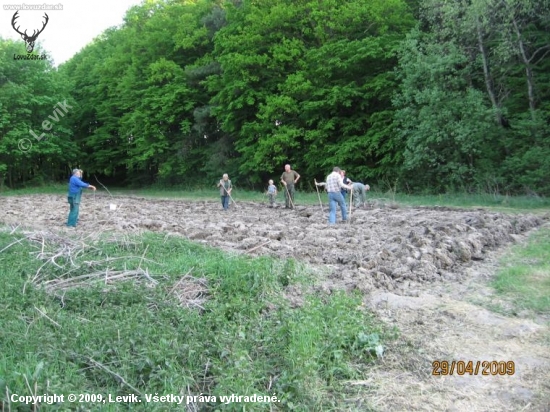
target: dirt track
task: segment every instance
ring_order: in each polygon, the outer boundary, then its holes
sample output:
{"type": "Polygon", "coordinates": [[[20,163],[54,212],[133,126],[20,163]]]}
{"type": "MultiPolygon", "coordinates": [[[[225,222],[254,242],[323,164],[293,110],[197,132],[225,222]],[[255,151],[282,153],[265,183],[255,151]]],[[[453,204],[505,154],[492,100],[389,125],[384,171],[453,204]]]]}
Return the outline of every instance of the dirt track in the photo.
{"type": "MultiPolygon", "coordinates": [[[[372,374],[363,381],[349,383],[360,385],[373,396],[367,401],[379,410],[550,411],[550,351],[548,322],[518,317],[509,318],[489,312],[482,306],[497,299],[486,283],[495,269],[495,259],[510,244],[523,241],[527,232],[548,223],[548,217],[495,213],[482,210],[460,210],[444,208],[402,208],[374,207],[352,211],[352,224],[327,225],[327,207],[322,214],[319,206],[298,207],[295,211],[260,204],[240,202],[228,212],[223,211],[219,202],[193,202],[122,197],[112,199],[99,193],[94,196],[88,191],[83,198],[78,231],[131,231],[150,230],[184,236],[194,241],[228,250],[253,254],[295,258],[319,269],[321,279],[316,288],[326,293],[339,289],[357,289],[364,293],[366,303],[387,322],[396,325],[402,332],[402,338],[388,348],[386,356],[372,374]],[[514,360],[517,368],[514,376],[467,376],[439,377],[431,376],[432,360],[514,360]],[[117,210],[110,210],[109,203],[117,204],[117,210]]],[[[64,228],[68,207],[64,196],[0,197],[0,207],[4,212],[0,222],[68,232],[73,229],[64,228]]],[[[300,304],[300,294],[289,290],[296,304],[300,304]]]]}

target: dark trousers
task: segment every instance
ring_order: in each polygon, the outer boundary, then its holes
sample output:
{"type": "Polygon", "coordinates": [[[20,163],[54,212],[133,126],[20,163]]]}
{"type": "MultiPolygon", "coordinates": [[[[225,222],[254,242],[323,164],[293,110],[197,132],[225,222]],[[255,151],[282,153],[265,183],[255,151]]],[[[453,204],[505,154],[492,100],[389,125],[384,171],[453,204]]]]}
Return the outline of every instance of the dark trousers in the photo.
{"type": "Polygon", "coordinates": [[[294,199],[295,191],[294,186],[293,184],[289,184],[287,183],[285,191],[285,207],[290,208],[292,208],[294,204],[294,199]]]}
{"type": "Polygon", "coordinates": [[[67,222],[67,226],[71,226],[75,227],[76,226],[78,222],[79,212],[79,207],[81,199],[81,194],[79,193],[77,194],[69,194],[68,198],[68,202],[70,206],[70,209],[67,222]]]}

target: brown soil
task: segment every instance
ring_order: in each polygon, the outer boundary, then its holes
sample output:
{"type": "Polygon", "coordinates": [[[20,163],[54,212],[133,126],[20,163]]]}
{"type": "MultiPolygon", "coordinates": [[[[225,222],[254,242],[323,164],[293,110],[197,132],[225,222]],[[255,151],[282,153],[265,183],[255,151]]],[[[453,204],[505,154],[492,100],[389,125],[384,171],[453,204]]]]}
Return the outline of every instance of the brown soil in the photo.
{"type": "MultiPolygon", "coordinates": [[[[130,232],[148,230],[186,237],[197,242],[235,252],[293,258],[307,263],[319,272],[319,282],[314,288],[325,293],[337,290],[359,290],[365,295],[365,304],[374,310],[381,319],[400,330],[400,339],[389,344],[383,357],[365,380],[348,383],[361,386],[369,398],[355,400],[357,404],[385,411],[423,410],[428,411],[550,411],[550,336],[548,319],[534,318],[527,313],[511,316],[497,314],[485,308],[502,303],[487,284],[497,268],[497,260],[511,244],[524,241],[528,232],[548,224],[549,216],[497,213],[479,209],[372,207],[352,211],[351,224],[341,222],[333,226],[327,225],[327,207],[322,213],[319,206],[297,207],[295,211],[277,207],[272,209],[262,204],[240,202],[224,212],[219,202],[195,202],[127,197],[111,197],[87,192],[83,199],[78,229],[65,228],[68,206],[64,196],[46,195],[7,197],[0,198],[0,223],[65,232],[118,231],[130,232]],[[512,376],[432,376],[432,362],[437,360],[515,361],[516,371],[512,376]],[[116,210],[110,210],[110,203],[117,204],[116,210]]],[[[301,291],[293,289],[287,292],[296,306],[301,303],[301,291]]]]}

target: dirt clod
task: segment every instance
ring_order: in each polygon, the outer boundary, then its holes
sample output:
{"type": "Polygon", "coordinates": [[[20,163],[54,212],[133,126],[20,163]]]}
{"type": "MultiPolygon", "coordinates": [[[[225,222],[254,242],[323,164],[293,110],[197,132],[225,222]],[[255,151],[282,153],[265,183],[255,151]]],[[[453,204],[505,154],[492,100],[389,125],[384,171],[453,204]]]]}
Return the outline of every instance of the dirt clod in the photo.
{"type": "MultiPolygon", "coordinates": [[[[386,323],[397,327],[401,336],[385,348],[384,357],[364,380],[350,383],[350,387],[364,386],[372,408],[382,411],[416,410],[421,411],[450,410],[492,411],[550,411],[550,360],[548,320],[538,321],[526,317],[499,315],[486,309],[484,305],[498,299],[487,283],[496,270],[496,260],[511,244],[524,242],[526,233],[547,223],[549,218],[530,214],[510,215],[478,209],[461,210],[444,207],[412,208],[370,201],[367,208],[353,209],[351,224],[347,222],[331,226],[327,224],[327,207],[297,205],[296,210],[238,201],[227,212],[222,210],[219,201],[200,202],[122,197],[111,198],[98,192],[95,196],[85,192],[77,231],[90,232],[99,230],[130,233],[148,230],[182,236],[201,243],[237,253],[293,258],[310,265],[318,273],[319,281],[311,287],[315,292],[329,294],[338,290],[361,291],[366,304],[386,323]],[[515,361],[516,374],[504,376],[434,376],[432,364],[436,360],[515,361]],[[117,203],[117,210],[110,210],[110,203],[117,203]]],[[[0,197],[0,223],[69,233],[73,230],[65,227],[68,210],[65,196],[38,195],[0,197]]],[[[302,306],[302,292],[290,284],[285,294],[293,306],[302,306]]]]}

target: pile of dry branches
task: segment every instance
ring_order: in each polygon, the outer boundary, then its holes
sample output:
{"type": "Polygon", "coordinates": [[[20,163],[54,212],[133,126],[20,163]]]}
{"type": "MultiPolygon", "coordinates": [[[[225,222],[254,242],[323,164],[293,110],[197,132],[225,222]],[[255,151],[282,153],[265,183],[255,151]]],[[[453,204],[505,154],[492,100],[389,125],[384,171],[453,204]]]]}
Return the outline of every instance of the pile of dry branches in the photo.
{"type": "Polygon", "coordinates": [[[111,237],[102,236],[99,232],[86,235],[64,236],[51,232],[23,232],[24,237],[19,240],[26,239],[30,245],[34,246],[37,250],[34,254],[35,258],[43,262],[29,282],[37,287],[43,287],[49,292],[87,286],[93,283],[102,282],[106,284],[118,280],[127,280],[131,278],[145,278],[151,285],[155,285],[159,282],[150,276],[148,268],[142,269],[143,262],[152,263],[156,265],[160,264],[145,258],[147,248],[142,256],[104,257],[98,260],[89,259],[90,255],[101,256],[103,252],[99,244],[115,243],[121,247],[128,248],[136,243],[123,236],[111,237]],[[113,262],[122,260],[126,261],[139,259],[139,267],[132,269],[127,269],[125,264],[122,270],[112,266],[113,262]],[[53,270],[44,270],[49,266],[54,266],[53,270]]]}
{"type": "Polygon", "coordinates": [[[197,278],[189,275],[191,274],[193,268],[178,281],[174,285],[169,292],[175,295],[180,302],[180,306],[188,308],[199,308],[200,310],[204,310],[203,304],[207,297],[208,291],[206,279],[202,278],[197,278]]]}
{"type": "MultiPolygon", "coordinates": [[[[149,287],[156,287],[163,275],[155,275],[156,279],[150,274],[148,265],[163,266],[162,264],[146,258],[148,247],[139,255],[130,255],[112,257],[106,256],[105,245],[115,244],[117,250],[142,250],[143,244],[123,234],[106,234],[102,231],[90,233],[56,233],[48,231],[23,231],[14,226],[9,234],[17,233],[17,239],[0,250],[0,253],[21,242],[25,242],[35,249],[31,254],[43,263],[26,283],[23,292],[29,284],[38,288],[43,288],[49,293],[56,295],[70,289],[86,287],[99,284],[108,285],[127,280],[142,281],[149,287]]],[[[203,304],[207,297],[208,291],[206,279],[191,276],[192,269],[184,275],[168,290],[169,294],[175,296],[182,307],[204,310],[203,304]]]]}

